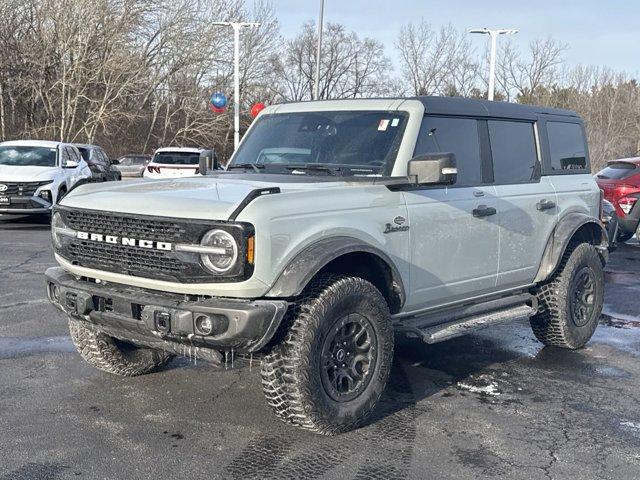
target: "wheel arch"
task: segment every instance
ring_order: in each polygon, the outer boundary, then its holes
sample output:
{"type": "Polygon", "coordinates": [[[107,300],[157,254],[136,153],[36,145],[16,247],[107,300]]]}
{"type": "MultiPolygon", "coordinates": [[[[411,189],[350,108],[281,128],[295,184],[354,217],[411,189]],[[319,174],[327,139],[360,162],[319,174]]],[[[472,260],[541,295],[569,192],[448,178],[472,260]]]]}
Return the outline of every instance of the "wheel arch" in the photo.
{"type": "Polygon", "coordinates": [[[334,237],[321,240],[307,247],[297,254],[281,272],[266,296],[271,297],[294,297],[300,295],[308,283],[319,274],[330,273],[338,273],[359,276],[369,281],[380,290],[387,301],[391,312],[396,314],[402,307],[406,298],[404,284],[399,270],[389,256],[378,248],[352,237],[334,237]]]}
{"type": "Polygon", "coordinates": [[[554,274],[561,262],[563,255],[568,247],[575,242],[584,243],[589,243],[597,247],[601,259],[604,265],[608,258],[608,235],[603,225],[596,219],[583,213],[573,212],[560,219],[560,220],[551,234],[547,242],[539,269],[534,281],[536,283],[546,280],[554,274]]]}

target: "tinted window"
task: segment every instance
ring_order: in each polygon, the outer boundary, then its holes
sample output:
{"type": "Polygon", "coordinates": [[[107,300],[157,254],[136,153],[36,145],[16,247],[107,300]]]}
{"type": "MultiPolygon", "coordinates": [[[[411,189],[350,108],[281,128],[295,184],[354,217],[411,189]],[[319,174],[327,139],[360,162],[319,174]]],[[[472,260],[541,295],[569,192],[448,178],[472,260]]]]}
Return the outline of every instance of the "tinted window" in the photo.
{"type": "Polygon", "coordinates": [[[551,158],[551,166],[553,170],[585,170],[587,167],[587,158],[582,127],[578,124],[558,122],[546,122],[547,128],[551,158]]]}
{"type": "Polygon", "coordinates": [[[158,164],[175,165],[199,165],[199,153],[183,152],[161,152],[155,154],[153,161],[158,164]]]}
{"type": "Polygon", "coordinates": [[[482,183],[480,151],[477,120],[473,119],[440,117],[434,117],[426,116],[423,121],[419,137],[417,142],[415,154],[452,152],[456,157],[458,173],[456,185],[477,185],[482,183]]]}
{"type": "Polygon", "coordinates": [[[493,161],[494,175],[495,182],[501,184],[507,184],[527,182],[535,178],[537,170],[537,154],[533,124],[526,122],[502,121],[488,121],[489,134],[493,161]]]}
{"type": "Polygon", "coordinates": [[[635,165],[631,163],[625,162],[614,162],[611,163],[597,174],[597,177],[603,179],[624,179],[629,177],[637,173],[637,169],[635,165]]]}
{"type": "Polygon", "coordinates": [[[78,149],[82,157],[85,161],[90,162],[90,150],[87,148],[82,147],[78,147],[78,149]]]}

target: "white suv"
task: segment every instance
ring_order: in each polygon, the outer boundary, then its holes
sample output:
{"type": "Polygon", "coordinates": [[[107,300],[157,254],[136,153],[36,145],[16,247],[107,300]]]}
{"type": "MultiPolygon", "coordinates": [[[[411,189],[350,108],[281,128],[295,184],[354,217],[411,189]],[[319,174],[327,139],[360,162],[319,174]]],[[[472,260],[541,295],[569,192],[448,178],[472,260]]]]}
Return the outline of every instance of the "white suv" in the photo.
{"type": "Polygon", "coordinates": [[[194,148],[170,147],[168,148],[160,148],[155,152],[151,161],[143,173],[143,177],[153,179],[192,176],[198,174],[200,149],[194,148]]]}
{"type": "Polygon", "coordinates": [[[49,213],[54,204],[81,181],[91,177],[91,171],[75,146],[59,142],[27,140],[0,142],[0,214],[32,214],[49,213]]]}

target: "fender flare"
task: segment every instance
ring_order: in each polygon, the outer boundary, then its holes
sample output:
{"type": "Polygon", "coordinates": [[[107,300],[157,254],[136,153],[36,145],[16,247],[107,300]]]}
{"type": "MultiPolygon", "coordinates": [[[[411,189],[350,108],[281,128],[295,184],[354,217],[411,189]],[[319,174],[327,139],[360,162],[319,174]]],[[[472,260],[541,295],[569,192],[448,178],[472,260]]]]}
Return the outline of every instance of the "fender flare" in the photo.
{"type": "Polygon", "coordinates": [[[559,221],[548,239],[538,271],[534,281],[536,283],[543,281],[551,277],[555,272],[559,266],[563,255],[572,238],[579,229],[585,225],[590,224],[596,226],[600,234],[600,238],[594,238],[594,242],[604,263],[606,263],[608,256],[608,237],[605,227],[596,219],[586,214],[577,212],[573,212],[568,214],[559,221]]]}
{"type": "Polygon", "coordinates": [[[334,260],[346,254],[353,253],[368,253],[376,256],[390,269],[392,282],[400,298],[400,305],[404,304],[405,297],[405,289],[400,272],[389,256],[380,249],[353,237],[341,236],[320,240],[305,248],[296,255],[280,273],[266,296],[271,297],[293,297],[299,295],[312,278],[324,267],[334,260]]]}

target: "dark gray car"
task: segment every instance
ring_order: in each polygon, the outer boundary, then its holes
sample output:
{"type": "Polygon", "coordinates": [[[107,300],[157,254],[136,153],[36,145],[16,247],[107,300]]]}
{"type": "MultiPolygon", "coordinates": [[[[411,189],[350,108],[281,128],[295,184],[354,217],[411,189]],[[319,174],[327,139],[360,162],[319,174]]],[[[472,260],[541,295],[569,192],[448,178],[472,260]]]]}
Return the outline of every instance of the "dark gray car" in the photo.
{"type": "Polygon", "coordinates": [[[86,144],[75,144],[83,158],[87,163],[92,173],[92,177],[91,181],[95,182],[114,181],[120,180],[121,176],[120,172],[113,168],[113,164],[104,150],[100,147],[96,145],[86,144]]]}

